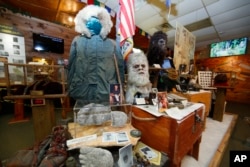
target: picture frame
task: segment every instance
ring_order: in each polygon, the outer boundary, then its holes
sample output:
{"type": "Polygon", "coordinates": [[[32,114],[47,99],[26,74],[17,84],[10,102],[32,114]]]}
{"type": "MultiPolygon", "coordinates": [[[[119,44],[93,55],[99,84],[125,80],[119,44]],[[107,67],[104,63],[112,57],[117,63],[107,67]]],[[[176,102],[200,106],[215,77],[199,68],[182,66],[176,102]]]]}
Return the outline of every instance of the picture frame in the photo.
{"type": "Polygon", "coordinates": [[[159,112],[164,112],[166,110],[168,105],[167,92],[158,92],[157,95],[158,109],[159,112]]]}
{"type": "Polygon", "coordinates": [[[111,105],[120,105],[121,103],[121,92],[122,94],[121,89],[121,84],[110,84],[109,93],[109,101],[111,105]]]}

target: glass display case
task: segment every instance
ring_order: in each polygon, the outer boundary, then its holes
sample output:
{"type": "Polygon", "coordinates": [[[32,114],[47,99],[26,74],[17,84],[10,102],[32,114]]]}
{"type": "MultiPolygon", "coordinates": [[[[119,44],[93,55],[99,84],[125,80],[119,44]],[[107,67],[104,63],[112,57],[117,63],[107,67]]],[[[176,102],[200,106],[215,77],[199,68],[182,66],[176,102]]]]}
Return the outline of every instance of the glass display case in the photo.
{"type": "Polygon", "coordinates": [[[131,113],[132,105],[128,104],[112,105],[108,102],[89,102],[81,100],[77,100],[75,104],[73,109],[74,115],[74,122],[68,124],[69,131],[73,139],[69,140],[67,144],[70,150],[76,148],[83,146],[93,146],[95,147],[100,146],[104,147],[113,146],[124,146],[132,143],[136,144],[139,138],[135,138],[130,136],[130,131],[134,129],[131,123],[131,113]]]}
{"type": "Polygon", "coordinates": [[[8,91],[8,95],[30,95],[30,91],[35,90],[42,90],[44,94],[65,94],[66,88],[66,82],[65,71],[64,66],[60,65],[51,65],[29,64],[22,64],[10,63],[6,63],[4,64],[5,74],[5,83],[8,91]]]}

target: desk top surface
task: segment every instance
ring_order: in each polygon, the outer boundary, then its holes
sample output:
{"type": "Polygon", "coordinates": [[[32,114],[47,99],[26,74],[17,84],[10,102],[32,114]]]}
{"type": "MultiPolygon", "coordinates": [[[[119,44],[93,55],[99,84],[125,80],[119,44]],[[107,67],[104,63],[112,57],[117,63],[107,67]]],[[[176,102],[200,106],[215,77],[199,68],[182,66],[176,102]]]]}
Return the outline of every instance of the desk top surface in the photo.
{"type": "Polygon", "coordinates": [[[12,95],[4,96],[4,99],[8,100],[23,99],[31,99],[42,98],[49,99],[58,98],[62,98],[67,97],[67,94],[47,94],[45,95],[12,95]]]}
{"type": "Polygon", "coordinates": [[[149,105],[135,105],[134,107],[138,108],[145,111],[146,112],[150,113],[150,114],[155,116],[158,117],[164,116],[168,116],[174,119],[179,120],[183,119],[185,117],[196,110],[202,107],[203,107],[203,113],[205,108],[204,104],[200,103],[190,103],[190,105],[189,105],[183,109],[178,109],[178,107],[169,108],[164,111],[166,112],[159,112],[157,106],[149,105]]]}

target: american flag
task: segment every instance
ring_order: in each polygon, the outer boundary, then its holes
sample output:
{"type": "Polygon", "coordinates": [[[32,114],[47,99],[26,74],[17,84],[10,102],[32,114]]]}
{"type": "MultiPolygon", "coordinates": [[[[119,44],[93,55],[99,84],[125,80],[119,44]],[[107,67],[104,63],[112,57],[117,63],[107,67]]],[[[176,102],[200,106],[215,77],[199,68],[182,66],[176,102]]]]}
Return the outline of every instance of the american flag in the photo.
{"type": "Polygon", "coordinates": [[[127,60],[128,56],[132,51],[133,47],[133,38],[132,38],[135,33],[135,29],[134,10],[134,0],[119,0],[120,6],[119,15],[118,13],[119,20],[118,32],[120,37],[119,38],[119,43],[121,47],[121,51],[125,60],[127,60]]]}
{"type": "Polygon", "coordinates": [[[120,7],[120,36],[121,34],[120,42],[122,42],[129,37],[133,36],[135,33],[135,29],[134,12],[134,0],[119,0],[121,6],[120,7]]]}

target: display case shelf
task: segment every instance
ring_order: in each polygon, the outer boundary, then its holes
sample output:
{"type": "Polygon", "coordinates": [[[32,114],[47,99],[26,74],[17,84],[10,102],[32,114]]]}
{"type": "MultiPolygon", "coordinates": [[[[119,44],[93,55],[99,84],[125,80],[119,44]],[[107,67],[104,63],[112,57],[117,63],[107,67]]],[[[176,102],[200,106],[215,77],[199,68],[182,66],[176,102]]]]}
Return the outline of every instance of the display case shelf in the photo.
{"type": "MultiPolygon", "coordinates": [[[[37,88],[38,82],[40,82],[40,84],[47,84],[52,82],[57,84],[60,85],[61,89],[56,91],[55,92],[51,91],[51,92],[46,94],[46,90],[44,95],[47,96],[60,95],[62,96],[66,94],[66,81],[65,72],[64,66],[58,65],[42,65],[26,64],[4,63],[4,70],[5,72],[4,79],[1,84],[6,86],[7,90],[7,96],[20,96],[17,98],[28,98],[27,95],[30,95],[30,92],[25,92],[24,93],[25,89],[31,90],[35,90],[37,88]],[[20,89],[24,88],[23,93],[20,89]],[[15,89],[19,89],[18,93],[15,89]],[[44,81],[44,83],[41,83],[41,81],[44,81]]],[[[49,88],[52,89],[54,88],[49,88]]]]}

